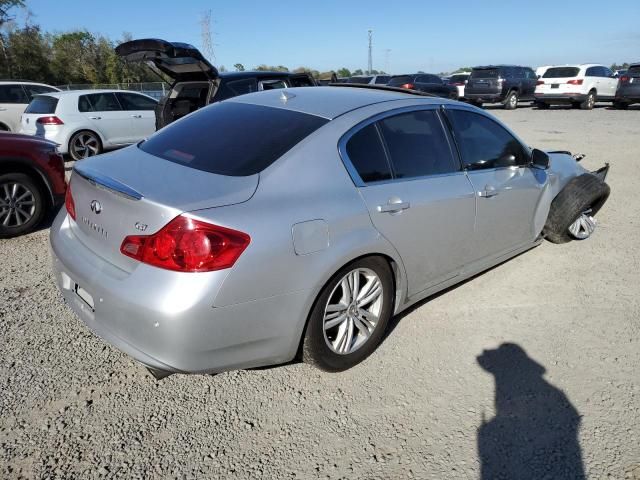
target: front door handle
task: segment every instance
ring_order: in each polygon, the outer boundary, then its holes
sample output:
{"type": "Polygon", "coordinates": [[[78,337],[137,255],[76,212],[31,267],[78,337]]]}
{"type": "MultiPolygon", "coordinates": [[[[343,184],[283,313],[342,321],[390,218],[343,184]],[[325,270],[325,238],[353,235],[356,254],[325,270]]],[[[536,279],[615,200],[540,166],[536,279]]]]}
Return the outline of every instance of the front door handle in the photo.
{"type": "Polygon", "coordinates": [[[399,213],[404,210],[411,208],[409,202],[403,202],[397,198],[390,198],[387,204],[383,205],[379,205],[377,208],[378,212],[385,213],[399,213]]]}
{"type": "Polygon", "coordinates": [[[494,187],[489,185],[487,185],[483,191],[478,192],[479,196],[485,198],[489,198],[495,196],[499,194],[498,190],[494,187]]]}
{"type": "Polygon", "coordinates": [[[142,118],[142,115],[138,114],[134,114],[130,116],[133,118],[142,118]]]}
{"type": "Polygon", "coordinates": [[[90,116],[92,117],[88,117],[92,120],[99,120],[102,118],[99,116],[90,116]]]}

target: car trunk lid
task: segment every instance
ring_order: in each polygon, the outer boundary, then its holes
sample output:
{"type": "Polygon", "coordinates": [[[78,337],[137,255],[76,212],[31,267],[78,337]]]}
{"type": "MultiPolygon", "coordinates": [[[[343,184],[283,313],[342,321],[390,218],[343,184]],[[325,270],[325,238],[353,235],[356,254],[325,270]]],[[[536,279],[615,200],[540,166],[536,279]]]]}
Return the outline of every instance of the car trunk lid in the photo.
{"type": "Polygon", "coordinates": [[[139,39],[126,42],[116,46],[115,53],[129,62],[151,62],[161,71],[177,82],[185,81],[212,80],[218,77],[218,71],[195,47],[187,43],[175,42],[169,42],[159,39],[139,39]]]}
{"type": "Polygon", "coordinates": [[[79,240],[97,255],[123,270],[131,271],[138,263],[120,253],[120,248],[125,236],[151,234],[156,232],[181,213],[205,208],[220,207],[244,202],[251,198],[257,188],[259,174],[235,178],[194,169],[156,157],[133,146],[120,151],[95,157],[76,163],[70,185],[76,213],[76,221],[72,222],[71,229],[79,240]]]}

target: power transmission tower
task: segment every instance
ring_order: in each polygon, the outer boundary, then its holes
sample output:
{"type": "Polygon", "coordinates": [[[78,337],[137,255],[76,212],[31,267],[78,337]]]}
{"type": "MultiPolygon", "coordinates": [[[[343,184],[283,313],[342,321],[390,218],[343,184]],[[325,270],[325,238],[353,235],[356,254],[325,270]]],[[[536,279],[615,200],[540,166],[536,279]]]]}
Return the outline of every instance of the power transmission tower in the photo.
{"type": "Polygon", "coordinates": [[[211,10],[209,10],[204,12],[202,18],[200,22],[201,28],[201,35],[202,47],[204,54],[211,62],[215,64],[215,57],[213,45],[212,41],[211,26],[211,10]]]}
{"type": "Polygon", "coordinates": [[[370,75],[373,69],[372,62],[372,36],[373,30],[369,29],[368,32],[368,69],[367,74],[369,74],[370,75]]]}

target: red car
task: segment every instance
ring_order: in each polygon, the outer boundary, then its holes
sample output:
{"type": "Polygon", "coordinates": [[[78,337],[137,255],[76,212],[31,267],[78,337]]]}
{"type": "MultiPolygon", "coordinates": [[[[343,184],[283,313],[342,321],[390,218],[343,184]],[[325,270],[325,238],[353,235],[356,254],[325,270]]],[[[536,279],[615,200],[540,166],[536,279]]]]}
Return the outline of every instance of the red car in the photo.
{"type": "Polygon", "coordinates": [[[9,238],[33,231],[46,215],[63,203],[66,189],[63,155],[57,152],[56,144],[41,138],[11,133],[0,132],[0,238],[9,238]]]}

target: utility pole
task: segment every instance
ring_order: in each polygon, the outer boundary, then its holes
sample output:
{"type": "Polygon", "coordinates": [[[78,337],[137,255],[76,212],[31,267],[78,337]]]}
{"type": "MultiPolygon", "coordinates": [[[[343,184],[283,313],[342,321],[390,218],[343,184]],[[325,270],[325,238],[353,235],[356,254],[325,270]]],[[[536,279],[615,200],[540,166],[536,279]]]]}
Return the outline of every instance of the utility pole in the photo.
{"type": "Polygon", "coordinates": [[[215,65],[215,57],[211,35],[211,10],[209,10],[204,12],[202,18],[200,22],[201,28],[201,37],[202,47],[205,56],[215,65]]]}
{"type": "Polygon", "coordinates": [[[372,36],[373,30],[369,28],[368,33],[368,69],[367,74],[369,74],[370,75],[373,69],[372,62],[372,36]]]}

